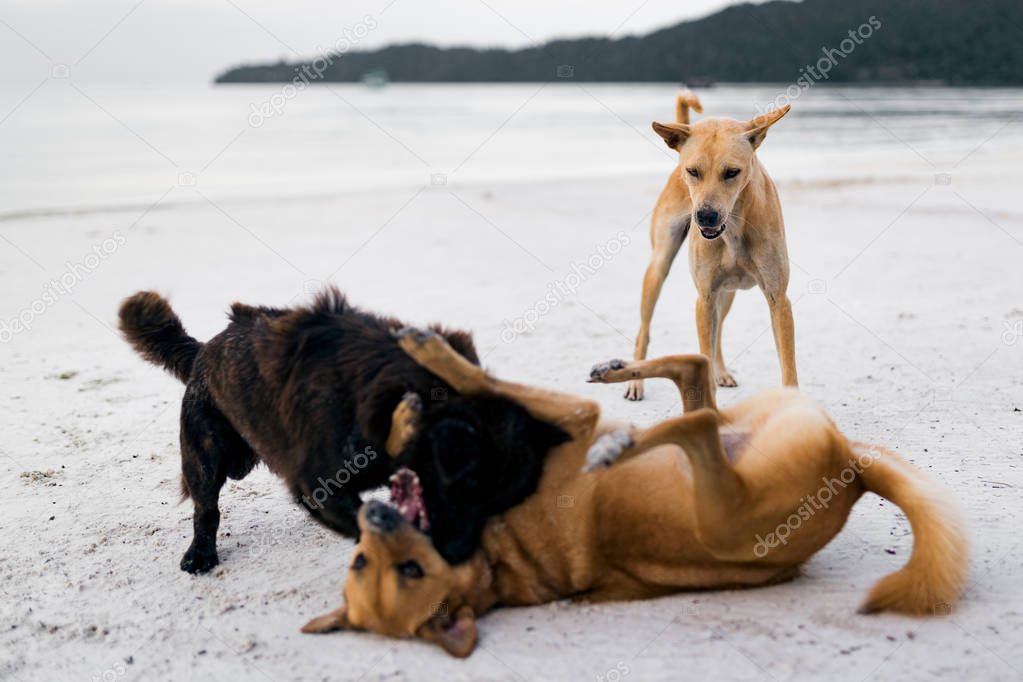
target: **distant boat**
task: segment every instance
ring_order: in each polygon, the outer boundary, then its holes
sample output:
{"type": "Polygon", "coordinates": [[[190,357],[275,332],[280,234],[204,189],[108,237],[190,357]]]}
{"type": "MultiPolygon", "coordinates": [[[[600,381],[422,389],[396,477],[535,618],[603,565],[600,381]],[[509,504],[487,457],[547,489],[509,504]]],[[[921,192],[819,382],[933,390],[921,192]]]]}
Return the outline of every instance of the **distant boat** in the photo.
{"type": "Polygon", "coordinates": [[[379,89],[385,87],[389,82],[389,77],[387,71],[381,68],[370,71],[364,74],[361,78],[361,82],[368,87],[372,89],[379,89]]]}
{"type": "Polygon", "coordinates": [[[708,89],[714,87],[715,83],[712,79],[708,78],[694,77],[696,78],[688,78],[684,85],[689,88],[704,89],[708,89]]]}

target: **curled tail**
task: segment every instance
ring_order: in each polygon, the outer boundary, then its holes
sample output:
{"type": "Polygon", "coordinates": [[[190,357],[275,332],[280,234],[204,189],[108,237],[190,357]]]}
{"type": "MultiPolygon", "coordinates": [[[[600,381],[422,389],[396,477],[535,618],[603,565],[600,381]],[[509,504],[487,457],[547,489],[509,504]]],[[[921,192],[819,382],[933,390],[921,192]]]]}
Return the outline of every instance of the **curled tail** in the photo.
{"type": "Polygon", "coordinates": [[[166,369],[184,382],[188,382],[196,355],[203,345],[187,334],[180,320],[165,298],[156,293],[142,291],[124,300],[119,311],[119,327],[126,339],[143,358],[166,369]]]}
{"type": "Polygon", "coordinates": [[[873,586],[860,610],[861,614],[887,610],[920,615],[948,613],[962,590],[968,574],[969,551],[965,520],[956,502],[945,488],[892,452],[880,446],[853,443],[851,448],[863,465],[861,477],[867,489],[891,501],[903,511],[912,526],[913,546],[909,561],[899,570],[884,577],[873,586]]]}
{"type": "Polygon", "coordinates": [[[695,94],[688,90],[683,90],[678,95],[676,105],[676,123],[689,124],[690,120],[689,115],[690,108],[698,113],[703,113],[703,108],[699,99],[695,94]]]}

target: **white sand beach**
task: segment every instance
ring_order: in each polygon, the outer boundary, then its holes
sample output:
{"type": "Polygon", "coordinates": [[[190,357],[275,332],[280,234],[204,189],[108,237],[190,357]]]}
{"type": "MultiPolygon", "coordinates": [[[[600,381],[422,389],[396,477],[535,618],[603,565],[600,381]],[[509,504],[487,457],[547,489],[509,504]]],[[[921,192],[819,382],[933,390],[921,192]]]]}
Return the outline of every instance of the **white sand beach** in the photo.
{"type": "MultiPolygon", "coordinates": [[[[264,468],[226,486],[221,498],[220,565],[211,575],[190,576],[177,568],[191,535],[191,505],[179,504],[177,422],[182,385],[134,355],[114,330],[119,300],[142,287],[167,293],[192,334],[203,340],[221,330],[231,301],[279,305],[303,302],[325,282],[336,282],[357,304],[420,323],[437,321],[473,329],[486,366],[502,376],[592,396],[613,416],[646,424],[679,411],[673,387],[652,382],[642,403],[625,402],[620,388],[585,384],[591,363],[632,354],[642,274],[649,254],[648,215],[673,163],[648,123],[671,118],[672,86],[393,86],[379,93],[348,86],[302,92],[279,116],[252,127],[249,107],[274,95],[274,87],[127,91],[81,86],[86,96],[53,81],[0,125],[0,145],[8,154],[0,196],[0,538],[0,679],[590,680],[1019,679],[1023,624],[1023,495],[1023,183],[1020,91],[839,89],[807,93],[768,137],[760,156],[778,183],[787,225],[800,382],[852,437],[887,444],[951,488],[967,513],[973,545],[972,573],[964,599],[949,616],[926,619],[855,614],[873,581],[907,561],[913,538],[905,518],[888,502],[866,495],[843,532],[790,583],[764,589],[685,594],[644,602],[589,605],[568,602],[494,612],[480,620],[480,647],[468,661],[453,660],[432,645],[347,633],[316,637],[298,633],[305,620],[337,605],[352,544],[316,526],[264,468]]],[[[718,393],[724,405],[777,383],[780,377],[764,299],[754,290],[739,296],[725,326],[724,357],[741,386],[718,393]]],[[[694,287],[680,258],[654,318],[652,354],[695,351],[694,287]]],[[[773,99],[766,88],[716,88],[701,94],[708,113],[751,117],[754,103],[773,99]]],[[[25,94],[3,94],[5,112],[25,94]]]]}

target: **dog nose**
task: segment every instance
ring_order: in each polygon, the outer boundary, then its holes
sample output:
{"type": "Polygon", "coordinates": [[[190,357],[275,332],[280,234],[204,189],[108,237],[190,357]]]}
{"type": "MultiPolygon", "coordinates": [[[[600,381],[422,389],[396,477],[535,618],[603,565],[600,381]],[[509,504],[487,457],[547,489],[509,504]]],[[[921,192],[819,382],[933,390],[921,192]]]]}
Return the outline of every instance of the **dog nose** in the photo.
{"type": "Polygon", "coordinates": [[[713,227],[719,224],[720,220],[719,212],[713,209],[705,208],[701,208],[696,212],[697,222],[704,227],[713,227]]]}
{"type": "Polygon", "coordinates": [[[366,503],[365,517],[366,523],[376,530],[382,533],[389,533],[395,531],[399,526],[403,520],[399,512],[392,507],[382,502],[375,500],[366,503]]]}

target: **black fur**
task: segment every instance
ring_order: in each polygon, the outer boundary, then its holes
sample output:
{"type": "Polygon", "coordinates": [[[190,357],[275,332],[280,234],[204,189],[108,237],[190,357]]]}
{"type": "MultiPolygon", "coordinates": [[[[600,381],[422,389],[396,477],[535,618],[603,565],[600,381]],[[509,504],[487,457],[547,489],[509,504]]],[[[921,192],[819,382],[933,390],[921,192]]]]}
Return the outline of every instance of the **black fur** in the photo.
{"type": "Polygon", "coordinates": [[[186,333],[180,321],[164,298],[152,292],[140,292],[124,302],[120,310],[120,327],[128,341],[137,352],[150,362],[162,366],[182,381],[187,382],[192,370],[193,362],[201,347],[200,343],[186,333]]]}
{"type": "MultiPolygon", "coordinates": [[[[359,493],[383,485],[393,469],[403,463],[419,473],[432,523],[431,536],[439,552],[452,564],[465,560],[475,549],[486,518],[521,501],[535,490],[547,449],[568,439],[561,430],[535,420],[510,401],[465,399],[405,355],[390,332],[406,325],[396,319],[377,316],[350,306],[335,288],[321,293],[310,307],[283,309],[233,305],[229,327],[203,345],[188,335],[167,301],[153,292],[140,292],[122,303],[119,325],[132,346],[146,359],[167,369],[187,384],[180,417],[183,488],[194,502],[194,538],[180,565],[188,572],[205,572],[217,564],[218,493],[227,478],[241,479],[260,461],[285,480],[294,495],[318,521],[346,536],[357,537],[356,513],[362,502],[359,493]],[[384,451],[393,411],[406,392],[416,392],[425,402],[419,435],[396,462],[384,451]]],[[[435,327],[455,350],[477,365],[478,359],[469,333],[435,327]]]]}
{"type": "Polygon", "coordinates": [[[536,420],[517,404],[505,400],[456,397],[444,403],[428,405],[421,417],[419,435],[406,449],[399,460],[419,475],[431,524],[431,536],[440,553],[451,563],[459,563],[470,558],[478,546],[483,527],[487,519],[517,504],[537,488],[547,450],[568,440],[568,434],[555,426],[536,420]]]}

